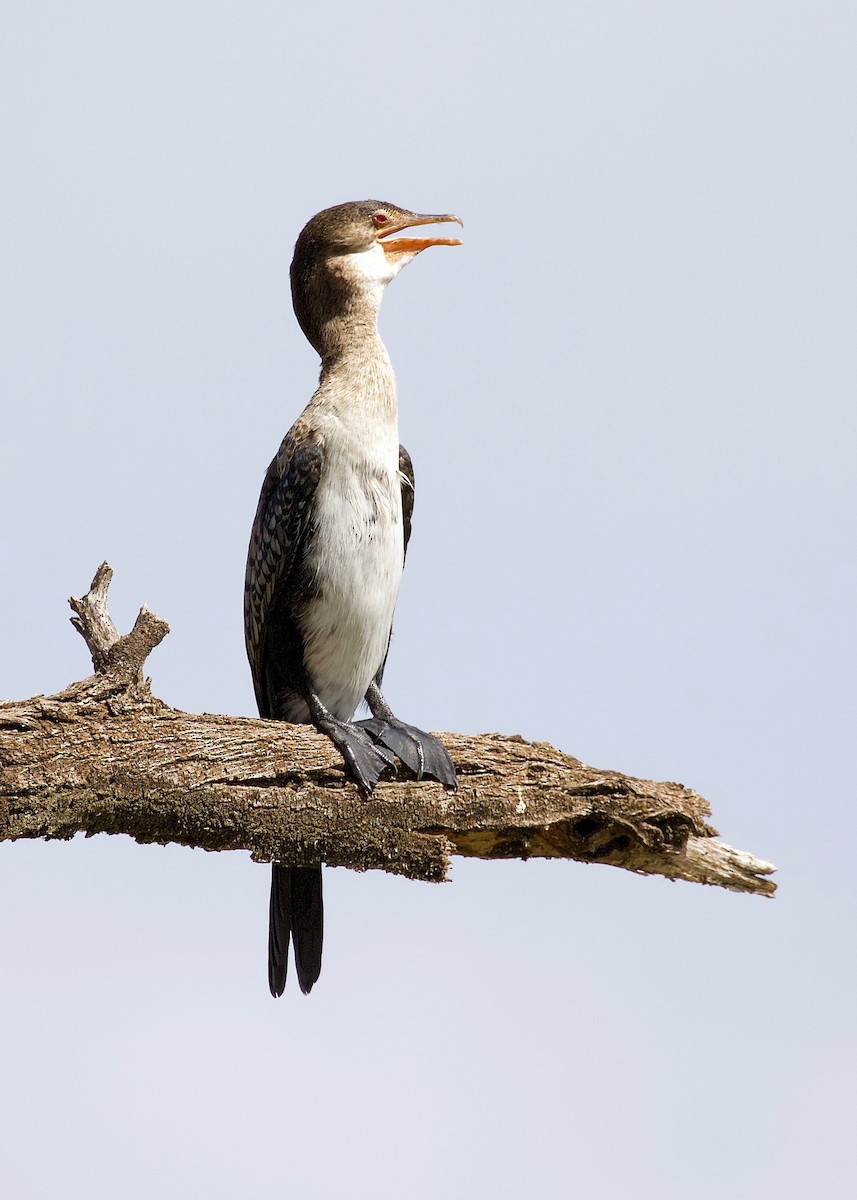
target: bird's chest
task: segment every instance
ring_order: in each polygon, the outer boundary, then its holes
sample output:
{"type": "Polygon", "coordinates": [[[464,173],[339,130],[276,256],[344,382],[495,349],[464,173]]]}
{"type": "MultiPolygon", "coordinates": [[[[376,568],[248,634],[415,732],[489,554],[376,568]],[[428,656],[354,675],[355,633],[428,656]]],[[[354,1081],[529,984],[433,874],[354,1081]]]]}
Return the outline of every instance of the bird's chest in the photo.
{"type": "Polygon", "coordinates": [[[363,583],[362,591],[376,591],[382,578],[394,567],[401,571],[403,555],[401,491],[397,457],[394,461],[384,462],[348,459],[337,468],[336,464],[320,479],[314,514],[314,566],[319,578],[323,578],[334,591],[348,591],[357,583],[363,583]]]}
{"type": "Polygon", "coordinates": [[[385,658],[398,593],[404,556],[401,496],[397,438],[395,447],[384,445],[370,455],[355,449],[333,457],[319,484],[314,508],[313,533],[306,564],[311,596],[302,621],[306,663],[314,686],[324,704],[342,719],[350,718],[385,658]]]}

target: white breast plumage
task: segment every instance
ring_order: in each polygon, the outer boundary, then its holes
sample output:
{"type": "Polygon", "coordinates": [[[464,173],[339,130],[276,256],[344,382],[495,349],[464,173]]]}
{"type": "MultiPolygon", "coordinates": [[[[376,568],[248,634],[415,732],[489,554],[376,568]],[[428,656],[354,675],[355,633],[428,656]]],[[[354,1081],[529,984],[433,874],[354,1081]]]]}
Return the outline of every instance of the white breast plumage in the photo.
{"type": "Polygon", "coordinates": [[[342,448],[326,466],[315,497],[313,547],[307,564],[315,593],[302,622],[306,666],[321,702],[339,719],[350,720],[385,658],[400,583],[404,555],[400,476],[398,472],[398,440],[394,430],[369,457],[353,444],[342,448]]]}

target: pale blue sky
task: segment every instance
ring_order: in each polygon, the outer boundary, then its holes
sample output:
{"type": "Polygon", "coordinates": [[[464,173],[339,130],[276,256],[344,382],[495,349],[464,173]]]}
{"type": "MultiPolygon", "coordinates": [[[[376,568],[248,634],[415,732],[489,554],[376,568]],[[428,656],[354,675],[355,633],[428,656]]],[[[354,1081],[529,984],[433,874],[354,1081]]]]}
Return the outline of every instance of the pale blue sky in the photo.
{"type": "Polygon", "coordinates": [[[464,247],[422,254],[389,289],[381,324],[400,381],[401,431],[418,473],[414,532],[387,676],[389,699],[405,718],[434,729],[523,732],[603,767],[686,782],[710,797],[724,839],[778,863],[781,894],[772,902],[568,863],[456,864],[450,887],[328,870],[325,969],[313,996],[270,1000],[265,972],[268,871],[243,856],[137,846],[123,839],[0,845],[0,1177],[15,1200],[171,1197],[587,1197],[653,1200],[837,1199],[854,1195],[854,785],[855,173],[857,12],[847,3],[584,3],[529,6],[227,3],[7,3],[0,25],[3,441],[0,478],[4,565],[1,695],[56,691],[89,668],[65,607],[105,557],[114,565],[113,614],[126,629],[144,601],[174,630],[148,662],[156,695],[190,711],[254,712],[240,619],[244,554],[261,478],[273,451],[314,387],[318,365],[292,317],[286,275],[295,235],[317,208],[364,196],[464,217],[464,247]]]}

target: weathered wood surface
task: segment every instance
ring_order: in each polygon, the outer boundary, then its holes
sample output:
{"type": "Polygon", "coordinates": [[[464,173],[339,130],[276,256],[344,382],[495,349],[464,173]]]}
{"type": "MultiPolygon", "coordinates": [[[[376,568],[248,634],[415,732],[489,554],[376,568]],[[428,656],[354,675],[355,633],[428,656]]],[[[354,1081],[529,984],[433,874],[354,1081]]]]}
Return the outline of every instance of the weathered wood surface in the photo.
{"type": "Polygon", "coordinates": [[[0,838],[67,838],[77,833],[125,833],[142,842],[174,842],[212,850],[245,849],[257,860],[309,865],[321,861],[360,870],[377,868],[424,880],[445,879],[451,854],[489,858],[563,857],[772,896],[771,865],[720,842],[707,821],[711,811],[703,797],[679,784],[651,782],[589,767],[547,744],[498,735],[441,734],[460,774],[457,792],[409,777],[404,768],[366,799],[345,778],[340,757],[325,739],[310,728],[275,722],[175,711],[153,697],[140,671],[147,654],[167,633],[167,625],[143,609],[131,633],[120,638],[106,610],[110,569],[101,567],[88,596],[71,602],[98,673],[53,696],[0,703],[0,838]]]}

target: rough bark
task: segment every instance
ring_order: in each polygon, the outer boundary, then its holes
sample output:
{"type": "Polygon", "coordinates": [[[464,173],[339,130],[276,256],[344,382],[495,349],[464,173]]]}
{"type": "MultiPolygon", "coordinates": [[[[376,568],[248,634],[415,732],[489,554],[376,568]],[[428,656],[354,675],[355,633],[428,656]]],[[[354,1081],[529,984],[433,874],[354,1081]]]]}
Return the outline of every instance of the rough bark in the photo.
{"type": "Polygon", "coordinates": [[[176,711],[153,697],[141,669],[149,652],[168,633],[168,625],[143,608],[130,634],[120,637],[107,611],[106,592],[113,572],[103,563],[86,598],[71,600],[73,623],[86,639],[97,673],[54,696],[0,703],[0,840],[24,837],[68,838],[77,833],[126,833],[141,842],[174,842],[212,850],[245,849],[257,860],[309,866],[320,861],[359,870],[376,868],[424,880],[446,879],[451,854],[483,858],[563,857],[769,896],[775,891],[771,865],[721,843],[707,821],[711,809],[701,796],[677,783],[651,782],[589,767],[545,743],[529,743],[517,736],[441,734],[459,771],[459,789],[453,793],[409,776],[404,768],[365,800],[344,776],[341,760],[326,739],[310,728],[275,722],[176,711]]]}

